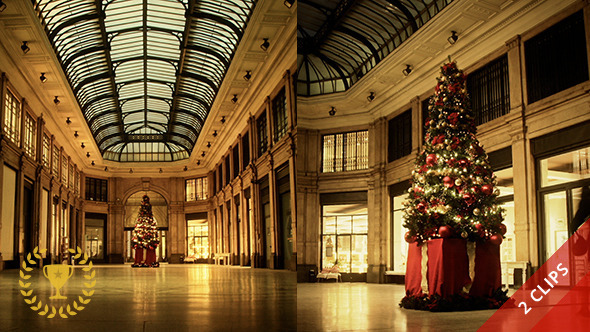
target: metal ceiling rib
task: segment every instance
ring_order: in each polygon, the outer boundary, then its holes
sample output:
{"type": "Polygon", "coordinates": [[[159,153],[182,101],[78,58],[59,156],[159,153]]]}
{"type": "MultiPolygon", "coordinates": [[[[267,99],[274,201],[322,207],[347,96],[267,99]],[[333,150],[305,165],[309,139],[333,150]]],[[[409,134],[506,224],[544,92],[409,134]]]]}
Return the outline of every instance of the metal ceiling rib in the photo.
{"type": "Polygon", "coordinates": [[[417,30],[449,4],[453,0],[299,0],[298,7],[298,75],[297,90],[299,95],[309,96],[326,94],[345,91],[366,74],[417,30]]]}
{"type": "Polygon", "coordinates": [[[188,158],[195,144],[253,10],[257,0],[31,0],[73,90],[90,129],[105,159],[117,161],[172,161],[188,158]]]}

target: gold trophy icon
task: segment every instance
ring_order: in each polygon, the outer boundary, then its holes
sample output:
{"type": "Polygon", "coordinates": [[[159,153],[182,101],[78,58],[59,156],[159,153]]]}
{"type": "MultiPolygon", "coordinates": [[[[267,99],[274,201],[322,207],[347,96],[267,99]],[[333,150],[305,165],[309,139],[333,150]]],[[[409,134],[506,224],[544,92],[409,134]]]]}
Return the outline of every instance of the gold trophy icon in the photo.
{"type": "Polygon", "coordinates": [[[61,295],[59,291],[73,274],[73,266],[69,265],[61,264],[54,264],[50,265],[43,266],[43,271],[44,275],[50,282],[56,290],[56,295],[48,297],[50,299],[67,299],[67,297],[61,295]]]}

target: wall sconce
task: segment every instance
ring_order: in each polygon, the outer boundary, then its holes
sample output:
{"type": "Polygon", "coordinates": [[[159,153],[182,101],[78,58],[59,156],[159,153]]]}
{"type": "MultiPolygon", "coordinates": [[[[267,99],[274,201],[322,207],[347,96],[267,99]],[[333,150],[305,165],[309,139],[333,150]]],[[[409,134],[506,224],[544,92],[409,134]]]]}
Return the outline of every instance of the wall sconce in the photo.
{"type": "Polygon", "coordinates": [[[211,143],[209,141],[206,146],[208,147],[206,148],[210,148],[211,147],[211,143]]]}
{"type": "Polygon", "coordinates": [[[402,71],[402,72],[404,76],[408,76],[412,71],[412,66],[408,64],[407,64],[405,69],[403,70],[402,71]]]}
{"type": "Polygon", "coordinates": [[[60,99],[59,101],[58,96],[55,96],[54,100],[52,101],[56,104],[54,105],[59,105],[60,103],[60,99]]]}
{"type": "Polygon", "coordinates": [[[28,47],[27,43],[29,43],[27,41],[23,41],[21,47],[21,49],[25,55],[26,54],[30,51],[29,45],[28,47]]]}
{"type": "Polygon", "coordinates": [[[81,144],[81,148],[84,149],[85,147],[85,145],[83,141],[81,144]]]}
{"type": "Polygon", "coordinates": [[[330,116],[334,116],[336,112],[335,107],[332,106],[330,110],[329,109],[329,114],[330,116]]]}
{"type": "Polygon", "coordinates": [[[5,3],[4,2],[0,0],[0,12],[3,12],[6,8],[7,7],[5,3]]]}
{"type": "Polygon", "coordinates": [[[214,130],[213,134],[212,135],[213,137],[217,137],[218,133],[217,134],[217,130],[214,130]]]}
{"type": "Polygon", "coordinates": [[[238,100],[237,95],[238,94],[234,94],[232,100],[231,98],[231,102],[234,104],[237,103],[238,100]]]}
{"type": "Polygon", "coordinates": [[[448,41],[451,45],[455,44],[458,39],[458,36],[456,31],[451,31],[452,35],[447,39],[448,41]]]}
{"type": "Polygon", "coordinates": [[[95,161],[92,161],[91,164],[91,166],[95,166],[95,161]]]}
{"type": "Polygon", "coordinates": [[[74,137],[76,138],[80,137],[79,136],[78,132],[76,131],[75,130],[74,137]]]}
{"type": "Polygon", "coordinates": [[[200,163],[200,160],[197,160],[196,164],[199,165],[200,165],[201,161],[200,163]]]}
{"type": "Polygon", "coordinates": [[[226,121],[225,118],[225,116],[222,116],[221,120],[220,120],[223,125],[226,121]]]}
{"type": "Polygon", "coordinates": [[[251,71],[246,71],[246,73],[243,77],[245,81],[249,81],[250,80],[252,76],[251,75],[251,71]]]}
{"type": "Polygon", "coordinates": [[[163,174],[163,171],[161,167],[159,170],[160,175],[162,172],[163,174]]]}
{"type": "Polygon", "coordinates": [[[40,79],[42,83],[45,83],[47,80],[47,76],[46,78],[45,73],[41,73],[40,79]]]}
{"type": "Polygon", "coordinates": [[[130,167],[129,173],[132,174],[133,173],[133,169],[131,168],[130,167]]]}
{"type": "Polygon", "coordinates": [[[284,4],[287,8],[291,8],[293,5],[295,1],[296,0],[285,0],[284,3],[284,4]]]}
{"type": "Polygon", "coordinates": [[[270,45],[269,40],[268,42],[268,38],[263,38],[264,42],[260,45],[261,49],[266,52],[268,49],[270,45]]]}
{"type": "Polygon", "coordinates": [[[367,96],[367,100],[370,102],[372,102],[375,98],[375,94],[374,92],[370,92],[370,94],[371,95],[367,96]]]}
{"type": "Polygon", "coordinates": [[[205,151],[202,151],[202,152],[201,156],[204,157],[205,157],[205,151]]]}
{"type": "Polygon", "coordinates": [[[90,156],[90,152],[86,152],[88,153],[86,155],[88,159],[90,156]]]}
{"type": "Polygon", "coordinates": [[[108,167],[106,166],[105,165],[104,171],[108,171],[108,167]]]}
{"type": "Polygon", "coordinates": [[[188,170],[188,166],[184,166],[184,169],[182,170],[187,171],[188,170]]]}
{"type": "Polygon", "coordinates": [[[71,123],[70,117],[67,117],[66,122],[67,125],[70,125],[71,123]]]}

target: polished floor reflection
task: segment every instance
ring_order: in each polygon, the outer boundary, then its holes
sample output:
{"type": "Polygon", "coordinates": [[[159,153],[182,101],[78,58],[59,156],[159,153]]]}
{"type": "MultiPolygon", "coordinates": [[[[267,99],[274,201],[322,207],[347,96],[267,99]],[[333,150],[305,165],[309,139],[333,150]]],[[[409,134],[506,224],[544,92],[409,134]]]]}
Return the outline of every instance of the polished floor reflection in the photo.
{"type": "Polygon", "coordinates": [[[297,287],[297,317],[298,331],[365,331],[369,330],[392,331],[475,331],[493,314],[494,310],[443,313],[435,313],[413,310],[401,309],[398,304],[405,292],[403,285],[355,283],[299,283],[297,287]]]}
{"type": "MultiPolygon", "coordinates": [[[[294,272],[208,265],[185,265],[163,265],[159,269],[145,268],[132,268],[128,265],[95,266],[96,276],[95,293],[85,308],[76,315],[65,319],[58,316],[50,319],[39,315],[28,306],[20,292],[18,269],[0,271],[0,331],[166,331],[275,331],[296,330],[296,278],[294,272]]],[[[72,303],[82,293],[84,278],[80,268],[76,268],[73,275],[60,292],[68,300],[48,300],[55,290],[39,270],[34,270],[30,279],[32,289],[43,302],[56,305],[72,303]]]]}

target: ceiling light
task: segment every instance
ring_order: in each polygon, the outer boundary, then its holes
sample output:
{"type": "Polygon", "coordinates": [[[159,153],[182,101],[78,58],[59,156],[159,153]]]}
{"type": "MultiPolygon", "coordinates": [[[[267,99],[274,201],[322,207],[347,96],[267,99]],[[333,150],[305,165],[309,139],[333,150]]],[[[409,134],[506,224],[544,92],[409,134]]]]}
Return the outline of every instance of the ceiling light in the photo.
{"type": "Polygon", "coordinates": [[[161,167],[159,170],[159,173],[163,173],[163,171],[161,167]]]}
{"type": "Polygon", "coordinates": [[[213,134],[212,135],[213,137],[217,137],[218,133],[217,134],[217,130],[214,130],[213,134]]]}
{"type": "Polygon", "coordinates": [[[28,42],[27,41],[23,41],[21,46],[21,50],[25,53],[23,54],[27,54],[30,50],[29,46],[27,44],[28,42]]]}
{"type": "Polygon", "coordinates": [[[455,44],[458,39],[458,36],[456,31],[451,31],[452,35],[448,37],[448,41],[451,45],[455,44]]]}
{"type": "Polygon", "coordinates": [[[187,171],[188,170],[188,166],[184,166],[184,169],[182,170],[187,171]]]}
{"type": "Polygon", "coordinates": [[[58,96],[55,96],[54,100],[52,101],[57,105],[61,104],[60,103],[60,99],[59,101],[58,96]]]}
{"type": "Polygon", "coordinates": [[[80,137],[79,136],[78,132],[76,131],[75,130],[74,137],[76,138],[80,137]]]}
{"type": "Polygon", "coordinates": [[[293,5],[295,1],[296,0],[284,0],[284,4],[287,8],[291,8],[293,5]]]}
{"type": "Polygon", "coordinates": [[[270,45],[269,40],[268,42],[268,38],[263,38],[264,42],[260,45],[261,49],[266,52],[268,49],[270,45]]]}
{"type": "Polygon", "coordinates": [[[92,161],[91,164],[93,166],[95,166],[95,161],[92,161]]]}
{"type": "Polygon", "coordinates": [[[200,165],[201,161],[200,163],[200,160],[197,160],[196,164],[199,165],[200,165]]]}
{"type": "Polygon", "coordinates": [[[211,146],[211,142],[208,142],[206,146],[208,147],[206,148],[210,148],[211,146]]]}
{"type": "Polygon", "coordinates": [[[204,157],[205,157],[205,151],[202,151],[202,152],[201,156],[204,157]]]}
{"type": "Polygon", "coordinates": [[[67,125],[70,125],[71,123],[70,117],[67,117],[66,122],[67,125]]]}
{"type": "Polygon", "coordinates": [[[90,152],[87,152],[86,156],[88,157],[86,158],[90,158],[90,152]]]}
{"type": "Polygon", "coordinates": [[[132,174],[133,172],[132,168],[130,168],[129,173],[132,174]]]}
{"type": "Polygon", "coordinates": [[[332,106],[329,112],[330,117],[331,116],[334,116],[336,112],[335,107],[332,106]]]}
{"type": "Polygon", "coordinates": [[[237,103],[238,100],[237,95],[238,94],[234,94],[232,100],[231,98],[231,102],[234,104],[237,103]]]}
{"type": "Polygon", "coordinates": [[[371,95],[367,96],[367,100],[370,102],[372,102],[375,98],[375,94],[374,92],[370,92],[370,94],[371,95]]]}
{"type": "Polygon", "coordinates": [[[226,121],[225,118],[225,116],[222,116],[221,120],[220,120],[223,125],[226,121]]]}
{"type": "Polygon", "coordinates": [[[83,141],[81,144],[81,148],[84,149],[85,147],[85,145],[83,141]]]}
{"type": "Polygon", "coordinates": [[[402,73],[405,75],[403,76],[408,76],[412,71],[412,66],[408,64],[407,64],[405,69],[403,71],[402,69],[402,73]]]}
{"type": "Polygon", "coordinates": [[[0,12],[3,12],[6,8],[7,7],[5,3],[4,2],[0,0],[0,12]]]}
{"type": "Polygon", "coordinates": [[[251,71],[246,71],[246,73],[243,77],[245,81],[249,81],[250,80],[252,76],[251,75],[251,71]]]}
{"type": "Polygon", "coordinates": [[[44,83],[48,80],[47,79],[45,75],[45,73],[41,73],[40,79],[42,83],[44,83]]]}
{"type": "Polygon", "coordinates": [[[108,171],[108,167],[106,166],[105,165],[104,171],[108,171]]]}

